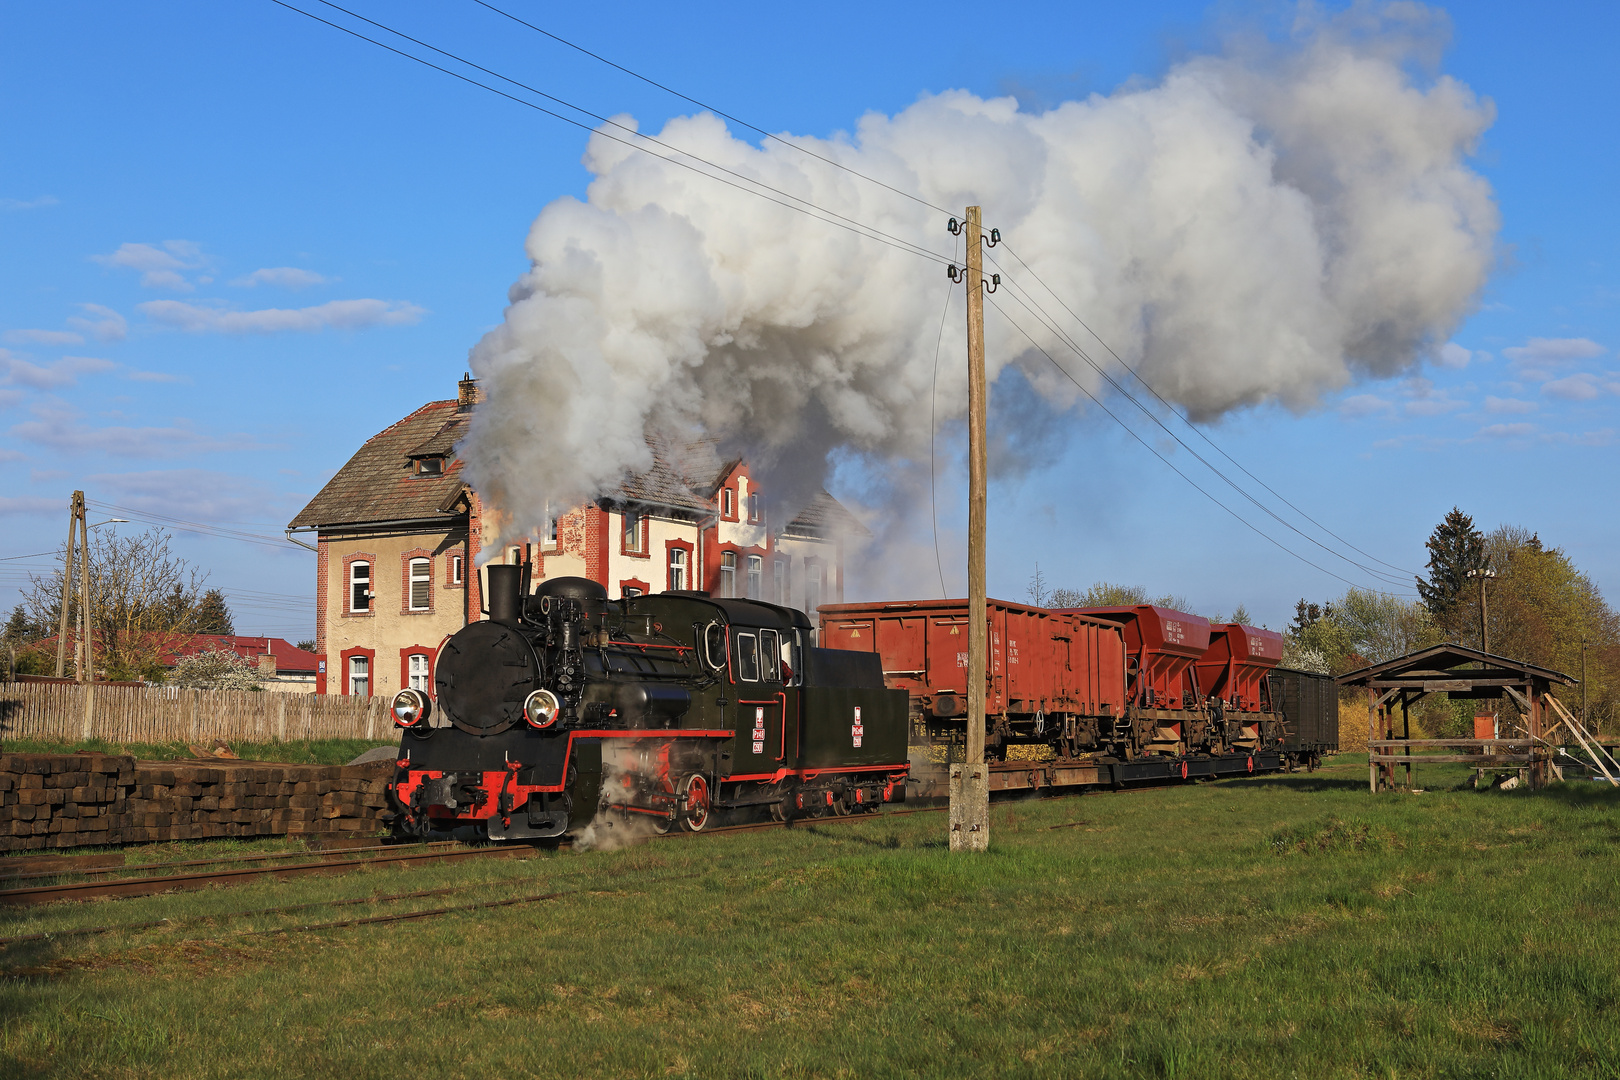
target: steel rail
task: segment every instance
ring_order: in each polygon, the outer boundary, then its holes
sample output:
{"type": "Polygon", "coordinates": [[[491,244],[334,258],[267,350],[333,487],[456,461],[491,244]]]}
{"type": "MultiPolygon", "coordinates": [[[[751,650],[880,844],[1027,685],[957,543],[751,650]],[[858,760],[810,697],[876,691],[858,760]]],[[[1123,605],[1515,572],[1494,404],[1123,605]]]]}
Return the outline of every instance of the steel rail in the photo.
{"type": "Polygon", "coordinates": [[[14,889],[0,890],[0,905],[33,905],[65,900],[152,895],[173,890],[195,890],[223,884],[236,884],[263,878],[278,880],[292,877],[340,873],[373,866],[410,865],[457,861],[475,858],[521,858],[533,856],[535,849],[528,846],[471,848],[462,850],[412,851],[398,855],[346,860],[321,861],[270,867],[242,867],[220,871],[101,881],[89,881],[14,889]]]}
{"type": "MultiPolygon", "coordinates": [[[[325,861],[348,858],[360,853],[399,849],[406,846],[419,850],[423,845],[419,842],[409,844],[389,843],[324,851],[305,849],[189,860],[156,862],[147,864],[131,863],[78,869],[42,870],[0,877],[3,881],[19,881],[70,876],[102,875],[121,872],[136,873],[152,870],[298,858],[302,857],[325,861]]],[[[454,845],[456,841],[438,841],[425,845],[429,847],[444,847],[454,845]]]]}

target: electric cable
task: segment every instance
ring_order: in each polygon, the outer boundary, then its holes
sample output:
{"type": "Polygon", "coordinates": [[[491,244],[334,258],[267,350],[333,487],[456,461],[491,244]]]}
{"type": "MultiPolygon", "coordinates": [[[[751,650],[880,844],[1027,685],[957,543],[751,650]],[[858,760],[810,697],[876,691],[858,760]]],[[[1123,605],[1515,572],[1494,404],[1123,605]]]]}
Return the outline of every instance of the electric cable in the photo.
{"type": "Polygon", "coordinates": [[[1109,386],[1136,407],[1167,435],[1237,493],[1277,522],[1330,555],[1346,562],[1377,580],[1389,585],[1404,586],[1406,580],[1393,578],[1387,573],[1361,563],[1325,545],[1287,521],[1231,479],[1172,430],[1150,409],[1127,390],[1056,324],[1056,320],[987,252],[985,257],[1005,274],[1002,282],[1014,290],[1014,298],[1041,321],[1044,327],[1055,334],[1066,346],[1089,365],[1109,386]]]}
{"type": "MultiPolygon", "coordinates": [[[[936,450],[937,428],[937,385],[940,355],[943,338],[943,331],[948,314],[951,298],[955,292],[955,282],[948,287],[936,343],[930,405],[930,499],[934,549],[941,587],[941,599],[947,599],[949,595],[944,579],[937,527],[937,455],[936,450]]],[[[959,243],[953,246],[953,265],[959,248],[959,243]]]]}
{"type": "Polygon", "coordinates": [[[943,265],[950,265],[944,256],[793,195],[641,133],[575,105],[431,45],[325,0],[316,1],[362,21],[580,113],[632,132],[638,138],[655,144],[760,188],[811,208],[817,213],[770,196],[682,161],[656,153],[643,145],[612,134],[439,65],[281,0],[269,0],[277,5],[427,67],[594,134],[609,139],[743,192],[861,236],[943,265]]]}
{"type": "Polygon", "coordinates": [[[923,198],[782,138],[762,128],[619,64],[554,33],[526,21],[483,0],[472,0],[481,6],[645,83],[777,142],[883,188],[928,208],[949,215],[955,212],[935,205],[923,198]]]}
{"type": "Polygon", "coordinates": [[[993,301],[992,306],[1016,329],[1061,373],[1067,378],[1100,409],[1163,463],[1213,503],[1264,540],[1309,566],[1352,587],[1359,587],[1356,583],[1314,562],[1268,535],[1215,497],[1179,468],[1109,409],[1065,368],[1020,324],[1008,314],[999,301],[993,301]]]}
{"type": "Polygon", "coordinates": [[[1061,306],[1123,367],[1167,409],[1214,449],[1251,479],[1307,521],[1355,552],[1403,575],[1421,576],[1370,554],[1347,540],[1315,519],[1252,473],[1210,438],[1201,428],[1180,412],[1153,387],[1138,370],[1128,363],[1057,294],[1003,237],[1000,243],[1061,306]]]}

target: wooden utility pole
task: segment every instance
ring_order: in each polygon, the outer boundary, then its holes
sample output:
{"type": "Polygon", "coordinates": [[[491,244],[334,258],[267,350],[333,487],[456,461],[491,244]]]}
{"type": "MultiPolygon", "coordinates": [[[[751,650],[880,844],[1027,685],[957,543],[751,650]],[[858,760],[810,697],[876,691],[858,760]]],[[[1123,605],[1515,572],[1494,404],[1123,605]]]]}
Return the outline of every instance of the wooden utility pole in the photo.
{"type": "Polygon", "coordinates": [[[986,582],[987,449],[986,442],[987,389],[985,371],[983,322],[982,227],[980,206],[969,206],[965,224],[968,355],[969,494],[967,728],[964,762],[952,765],[950,777],[950,851],[984,851],[988,845],[988,780],[984,760],[986,678],[988,633],[986,582]]]}

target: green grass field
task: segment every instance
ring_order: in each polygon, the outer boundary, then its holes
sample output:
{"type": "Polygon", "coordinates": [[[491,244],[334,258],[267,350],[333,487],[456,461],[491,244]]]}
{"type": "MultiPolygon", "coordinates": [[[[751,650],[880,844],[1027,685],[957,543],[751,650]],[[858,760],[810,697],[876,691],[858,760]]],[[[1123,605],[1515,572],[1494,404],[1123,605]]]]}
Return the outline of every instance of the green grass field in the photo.
{"type": "Polygon", "coordinates": [[[457,865],[4,913],[2,935],[169,918],[164,927],[11,946],[0,952],[0,1072],[13,1077],[891,1077],[1552,1077],[1620,1075],[1620,932],[1614,912],[1619,797],[1594,785],[1561,785],[1541,793],[1461,790],[1462,770],[1431,767],[1426,794],[1368,795],[1363,758],[1314,773],[1125,793],[995,804],[990,853],[955,857],[946,852],[942,812],[738,835],[656,841],[620,850],[457,865]],[[548,893],[551,899],[412,922],[273,934],[246,933],[373,914],[548,893]],[[253,908],[443,888],[451,895],[269,916],[227,917],[253,908]]]}

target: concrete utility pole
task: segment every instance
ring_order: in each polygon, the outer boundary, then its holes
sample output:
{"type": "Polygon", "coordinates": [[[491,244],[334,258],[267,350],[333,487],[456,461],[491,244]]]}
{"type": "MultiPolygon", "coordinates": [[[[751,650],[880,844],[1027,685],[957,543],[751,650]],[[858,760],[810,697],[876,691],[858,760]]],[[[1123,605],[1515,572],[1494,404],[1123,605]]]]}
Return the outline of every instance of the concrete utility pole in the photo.
{"type": "Polygon", "coordinates": [[[988,779],[984,761],[985,713],[988,631],[986,587],[987,448],[986,441],[987,389],[985,371],[983,324],[982,228],[980,206],[968,206],[966,213],[966,279],[969,376],[968,383],[969,472],[968,605],[967,729],[964,762],[952,765],[950,777],[950,851],[984,851],[988,845],[988,779]]]}
{"type": "Polygon", "coordinates": [[[83,497],[82,491],[75,491],[70,500],[70,518],[63,575],[56,669],[55,674],[57,678],[65,677],[66,648],[70,621],[70,599],[73,593],[75,548],[78,527],[82,520],[80,513],[83,497]]]}
{"type": "Polygon", "coordinates": [[[88,530],[86,518],[86,507],[82,490],[74,493],[81,546],[80,571],[81,579],[80,606],[83,631],[83,662],[80,669],[79,682],[94,683],[94,653],[89,568],[88,530]]]}
{"type": "Polygon", "coordinates": [[[1478,578],[1480,586],[1480,618],[1482,642],[1482,652],[1489,653],[1486,588],[1487,580],[1494,579],[1497,575],[1495,570],[1484,568],[1467,571],[1466,578],[1478,578]]]}

